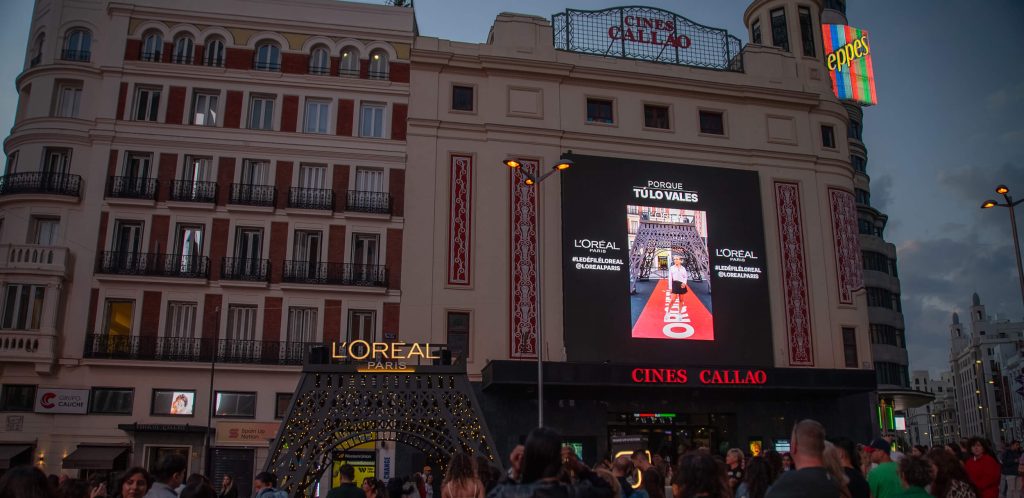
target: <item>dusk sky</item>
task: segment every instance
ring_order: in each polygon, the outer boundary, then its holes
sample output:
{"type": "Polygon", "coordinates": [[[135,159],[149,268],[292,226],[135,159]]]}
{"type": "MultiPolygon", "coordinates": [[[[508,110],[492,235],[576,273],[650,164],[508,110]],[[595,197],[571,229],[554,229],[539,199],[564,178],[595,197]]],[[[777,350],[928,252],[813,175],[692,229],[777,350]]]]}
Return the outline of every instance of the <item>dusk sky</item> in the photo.
{"type": "MultiPolygon", "coordinates": [[[[993,188],[1003,182],[1018,196],[1024,196],[1024,88],[1024,66],[1019,63],[1020,51],[1013,35],[1024,25],[1024,1],[955,2],[944,0],[849,0],[849,24],[869,31],[879,104],[865,110],[864,140],[868,148],[868,172],[872,180],[872,204],[890,216],[885,238],[897,245],[911,369],[930,369],[933,375],[948,368],[948,327],[951,313],[970,307],[972,292],[978,292],[991,315],[1020,321],[1024,315],[1006,209],[979,210],[982,200],[996,197],[993,188]]],[[[747,42],[741,16],[749,2],[736,0],[670,1],[574,0],[415,0],[420,35],[470,42],[484,42],[495,16],[504,10],[547,17],[566,8],[597,9],[613,6],[639,4],[664,8],[706,25],[724,28],[747,42]]],[[[31,0],[0,0],[0,40],[9,55],[0,60],[0,128],[10,130],[18,99],[14,83],[22,68],[32,5],[31,0]]]]}

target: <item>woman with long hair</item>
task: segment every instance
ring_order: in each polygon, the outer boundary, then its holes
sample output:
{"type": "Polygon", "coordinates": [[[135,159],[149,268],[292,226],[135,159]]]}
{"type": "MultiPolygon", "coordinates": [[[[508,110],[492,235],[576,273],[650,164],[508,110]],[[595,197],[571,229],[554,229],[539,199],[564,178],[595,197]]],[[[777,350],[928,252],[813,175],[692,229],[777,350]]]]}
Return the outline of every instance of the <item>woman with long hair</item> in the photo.
{"type": "Polygon", "coordinates": [[[769,482],[773,484],[783,472],[783,459],[780,453],[773,449],[768,449],[763,452],[763,457],[769,466],[771,472],[769,482]]]}
{"type": "Polygon", "coordinates": [[[449,463],[442,488],[442,498],[485,498],[485,486],[478,477],[476,461],[466,453],[459,452],[453,455],[449,463]]]}
{"type": "Polygon", "coordinates": [[[977,437],[969,439],[968,446],[970,454],[965,463],[965,469],[972,482],[978,489],[981,498],[998,498],[1001,474],[1001,467],[988,440],[977,437]]]}
{"type": "Polygon", "coordinates": [[[958,457],[953,452],[941,447],[936,447],[927,453],[927,458],[932,462],[934,477],[930,490],[931,494],[937,498],[978,498],[977,490],[971,481],[958,457]]]}
{"type": "Polygon", "coordinates": [[[739,486],[736,491],[735,498],[764,498],[767,491],[773,481],[772,479],[774,472],[770,463],[763,457],[753,457],[747,465],[743,482],[739,486]]]}
{"type": "Polygon", "coordinates": [[[52,489],[51,485],[45,474],[37,468],[26,465],[12,468],[7,471],[0,480],[0,498],[55,498],[57,489],[52,489]]]}
{"type": "Polygon", "coordinates": [[[492,498],[528,498],[532,497],[555,498],[612,498],[612,490],[608,483],[577,459],[575,453],[568,451],[563,456],[561,436],[553,430],[541,427],[531,431],[526,440],[522,466],[522,483],[507,481],[497,486],[487,497],[492,498]],[[571,484],[558,480],[564,472],[576,477],[571,484]]]}
{"type": "Polygon", "coordinates": [[[841,498],[851,498],[851,494],[849,490],[849,480],[844,469],[842,458],[841,449],[828,440],[824,442],[825,448],[823,454],[822,461],[832,480],[840,484],[839,489],[841,498]]]}
{"type": "Polygon", "coordinates": [[[727,482],[724,463],[721,464],[708,454],[698,452],[685,455],[681,458],[672,484],[673,498],[695,498],[699,497],[714,498],[731,498],[731,491],[727,482]]]}

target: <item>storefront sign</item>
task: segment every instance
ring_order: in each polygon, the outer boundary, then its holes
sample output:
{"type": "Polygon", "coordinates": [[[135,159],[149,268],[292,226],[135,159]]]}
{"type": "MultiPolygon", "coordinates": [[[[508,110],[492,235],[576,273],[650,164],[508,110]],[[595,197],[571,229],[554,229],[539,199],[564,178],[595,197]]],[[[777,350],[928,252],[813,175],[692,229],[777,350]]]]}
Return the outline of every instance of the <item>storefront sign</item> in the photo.
{"type": "Polygon", "coordinates": [[[877,103],[870,45],[867,31],[845,25],[825,24],[822,28],[826,64],[831,76],[835,95],[842,100],[849,100],[865,105],[873,105],[877,103]]]}
{"type": "Polygon", "coordinates": [[[68,414],[87,414],[89,390],[83,389],[38,389],[34,406],[35,413],[68,414]]]}
{"type": "Polygon", "coordinates": [[[433,360],[440,359],[440,353],[428,343],[382,342],[370,342],[362,340],[337,342],[331,344],[331,357],[336,360],[353,360],[367,363],[364,368],[359,368],[358,372],[371,372],[380,373],[385,372],[396,373],[415,372],[415,367],[410,365],[414,361],[433,360]]]}
{"type": "Polygon", "coordinates": [[[218,422],[216,426],[216,444],[240,444],[252,446],[266,446],[276,435],[280,426],[279,422],[218,422]]]}
{"type": "Polygon", "coordinates": [[[644,384],[675,384],[730,385],[764,385],[767,381],[767,373],[763,370],[738,370],[716,369],[704,369],[692,372],[685,369],[655,368],[636,368],[632,370],[631,376],[633,383],[644,384]]]}

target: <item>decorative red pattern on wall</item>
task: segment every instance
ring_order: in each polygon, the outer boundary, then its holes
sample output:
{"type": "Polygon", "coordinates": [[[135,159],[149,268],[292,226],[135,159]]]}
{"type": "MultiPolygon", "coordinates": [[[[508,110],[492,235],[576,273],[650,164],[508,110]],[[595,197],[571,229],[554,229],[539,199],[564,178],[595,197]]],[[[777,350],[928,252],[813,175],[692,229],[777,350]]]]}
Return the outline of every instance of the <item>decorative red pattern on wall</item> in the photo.
{"type": "Polygon", "coordinates": [[[799,185],[795,183],[775,182],[780,248],[789,351],[789,364],[796,366],[814,366],[811,329],[805,253],[803,243],[802,220],[799,185]]]}
{"type": "Polygon", "coordinates": [[[450,159],[449,212],[448,281],[448,285],[463,286],[471,286],[471,279],[472,189],[472,157],[467,155],[452,155],[450,159]]]}
{"type": "Polygon", "coordinates": [[[847,304],[853,304],[853,292],[864,287],[862,259],[857,228],[857,218],[854,195],[847,191],[836,188],[828,188],[832,220],[835,251],[839,298],[840,303],[847,304]]]}
{"type": "MultiPolygon", "coordinates": [[[[510,300],[511,306],[510,357],[514,359],[528,359],[537,357],[536,338],[539,303],[536,287],[538,278],[536,245],[537,237],[537,210],[538,206],[537,189],[524,184],[522,177],[518,172],[509,169],[509,178],[511,201],[510,226],[511,234],[510,300]]],[[[521,167],[535,174],[539,171],[539,163],[535,161],[523,161],[521,167]]]]}

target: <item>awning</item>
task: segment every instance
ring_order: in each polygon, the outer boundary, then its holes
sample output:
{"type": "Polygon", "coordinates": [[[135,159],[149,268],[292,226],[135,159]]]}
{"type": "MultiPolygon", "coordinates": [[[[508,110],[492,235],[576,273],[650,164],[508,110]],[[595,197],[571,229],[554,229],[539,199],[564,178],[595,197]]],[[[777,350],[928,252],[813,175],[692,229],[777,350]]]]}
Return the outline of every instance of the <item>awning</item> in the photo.
{"type": "Polygon", "coordinates": [[[62,468],[97,470],[113,470],[122,469],[127,467],[127,453],[130,447],[124,446],[96,446],[80,445],[77,449],[63,459],[62,468]]]}
{"type": "Polygon", "coordinates": [[[2,444],[0,447],[0,469],[8,469],[15,466],[25,464],[31,464],[31,457],[32,445],[26,444],[2,444]]]}

